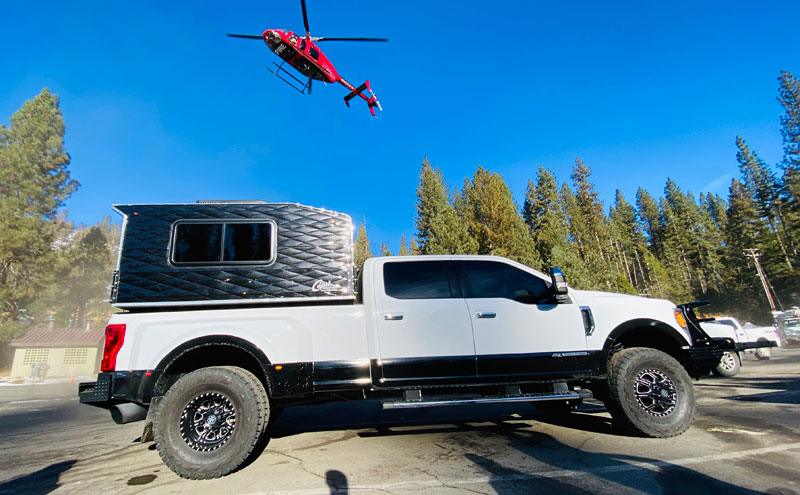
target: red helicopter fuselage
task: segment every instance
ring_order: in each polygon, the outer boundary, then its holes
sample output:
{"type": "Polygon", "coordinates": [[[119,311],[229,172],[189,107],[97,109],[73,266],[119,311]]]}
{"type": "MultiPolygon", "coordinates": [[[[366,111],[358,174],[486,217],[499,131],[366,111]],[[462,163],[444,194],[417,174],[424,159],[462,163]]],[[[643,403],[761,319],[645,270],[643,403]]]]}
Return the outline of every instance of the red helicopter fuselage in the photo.
{"type": "Polygon", "coordinates": [[[369,81],[356,88],[337,73],[333,65],[310,38],[299,36],[293,32],[276,29],[267,29],[262,36],[268,48],[309,79],[309,83],[306,88],[310,91],[310,80],[317,80],[328,83],[339,83],[346,87],[350,92],[345,98],[345,102],[349,108],[349,101],[356,96],[367,102],[370,112],[375,116],[375,108],[381,109],[380,103],[371,91],[369,81]],[[369,96],[364,94],[365,89],[369,96]]]}
{"type": "Polygon", "coordinates": [[[336,71],[333,65],[316,45],[304,37],[297,35],[291,31],[287,31],[275,29],[269,29],[263,32],[263,38],[269,49],[283,59],[302,74],[311,79],[334,83],[343,81],[336,71]]]}

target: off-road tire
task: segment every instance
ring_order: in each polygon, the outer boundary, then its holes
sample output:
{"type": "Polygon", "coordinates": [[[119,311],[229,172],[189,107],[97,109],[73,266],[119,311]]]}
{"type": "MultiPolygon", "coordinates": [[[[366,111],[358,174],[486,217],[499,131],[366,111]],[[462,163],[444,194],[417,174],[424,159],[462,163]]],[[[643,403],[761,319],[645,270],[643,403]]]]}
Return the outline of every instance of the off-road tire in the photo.
{"type": "Polygon", "coordinates": [[[696,408],[694,389],[690,377],[684,368],[676,359],[661,351],[650,348],[627,348],[612,355],[608,367],[609,400],[605,403],[610,413],[619,426],[631,433],[656,438],[664,438],[676,436],[686,431],[691,425],[694,419],[696,408]]]}
{"type": "Polygon", "coordinates": [[[739,353],[735,352],[725,352],[716,368],[713,370],[714,374],[725,377],[732,377],[738,374],[741,368],[741,359],[739,353]]]}
{"type": "Polygon", "coordinates": [[[263,441],[270,410],[267,394],[261,382],[249,371],[236,367],[207,367],[184,375],[169,388],[160,404],[155,417],[155,441],[160,456],[165,464],[179,476],[190,479],[209,479],[221,477],[234,471],[248,461],[252,453],[263,441]]]}
{"type": "Polygon", "coordinates": [[[536,401],[531,401],[531,404],[541,412],[549,416],[561,416],[576,411],[582,402],[582,399],[574,399],[572,400],[558,400],[536,401]]]}

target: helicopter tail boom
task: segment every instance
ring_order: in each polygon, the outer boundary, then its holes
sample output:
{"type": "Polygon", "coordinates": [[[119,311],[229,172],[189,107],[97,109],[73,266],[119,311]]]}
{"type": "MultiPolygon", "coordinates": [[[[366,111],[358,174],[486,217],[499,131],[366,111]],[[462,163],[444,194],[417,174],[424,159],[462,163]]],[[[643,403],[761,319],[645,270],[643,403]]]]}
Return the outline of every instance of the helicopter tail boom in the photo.
{"type": "Polygon", "coordinates": [[[348,108],[350,105],[350,100],[357,96],[363,98],[367,103],[370,111],[373,116],[375,116],[375,112],[374,108],[376,107],[380,110],[383,110],[376,96],[370,88],[370,83],[368,80],[357,88],[354,87],[342,78],[340,82],[346,87],[352,91],[343,98],[348,108]],[[364,94],[365,89],[369,96],[364,94]]]}

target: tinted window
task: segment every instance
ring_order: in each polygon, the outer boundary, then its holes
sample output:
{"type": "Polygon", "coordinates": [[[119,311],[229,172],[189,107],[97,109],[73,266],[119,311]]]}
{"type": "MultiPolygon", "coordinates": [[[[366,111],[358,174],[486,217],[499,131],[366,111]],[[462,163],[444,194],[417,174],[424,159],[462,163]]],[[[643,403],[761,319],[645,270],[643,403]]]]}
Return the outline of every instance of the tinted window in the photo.
{"type": "Polygon", "coordinates": [[[509,265],[503,263],[487,261],[456,261],[465,298],[506,298],[529,304],[548,303],[552,300],[548,286],[545,281],[533,275],[509,265]]]}
{"type": "Polygon", "coordinates": [[[312,45],[309,49],[309,54],[314,60],[318,60],[319,58],[319,53],[312,45]]]}
{"type": "Polygon", "coordinates": [[[177,225],[173,253],[173,261],[177,263],[218,262],[220,258],[222,233],[222,224],[208,224],[186,223],[177,225]]]}
{"type": "Polygon", "coordinates": [[[392,297],[402,299],[420,299],[447,298],[451,297],[450,286],[443,262],[435,261],[433,262],[397,262],[384,264],[383,270],[385,290],[386,294],[392,297]]]}
{"type": "Polygon", "coordinates": [[[272,262],[273,228],[272,223],[262,222],[258,223],[220,222],[213,223],[197,222],[187,222],[175,224],[171,261],[176,264],[204,264],[213,265],[243,263],[256,263],[263,264],[272,262]]]}
{"type": "Polygon", "coordinates": [[[244,223],[233,223],[225,225],[225,245],[223,261],[228,261],[243,262],[247,261],[260,262],[265,262],[271,259],[271,225],[267,223],[248,224],[244,223]]]}

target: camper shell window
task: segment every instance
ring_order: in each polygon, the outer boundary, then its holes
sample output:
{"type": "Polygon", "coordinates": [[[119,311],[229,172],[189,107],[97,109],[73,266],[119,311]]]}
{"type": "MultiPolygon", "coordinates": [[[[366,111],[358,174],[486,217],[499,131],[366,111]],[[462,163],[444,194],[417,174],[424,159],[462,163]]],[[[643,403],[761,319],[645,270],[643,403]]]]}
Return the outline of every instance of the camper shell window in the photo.
{"type": "Polygon", "coordinates": [[[245,264],[252,265],[264,265],[273,263],[275,258],[275,226],[273,221],[178,221],[173,226],[170,261],[174,265],[207,265],[211,266],[245,264]]]}

